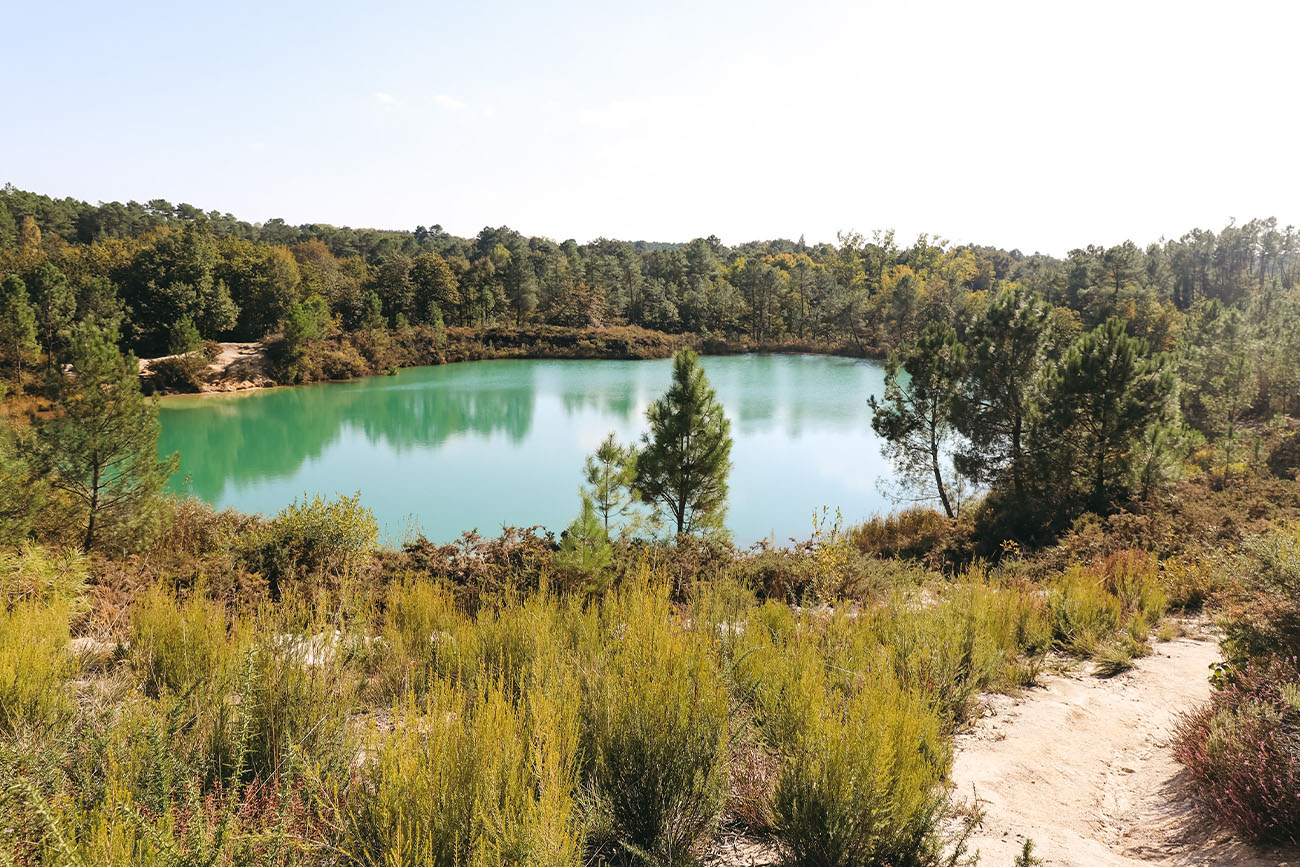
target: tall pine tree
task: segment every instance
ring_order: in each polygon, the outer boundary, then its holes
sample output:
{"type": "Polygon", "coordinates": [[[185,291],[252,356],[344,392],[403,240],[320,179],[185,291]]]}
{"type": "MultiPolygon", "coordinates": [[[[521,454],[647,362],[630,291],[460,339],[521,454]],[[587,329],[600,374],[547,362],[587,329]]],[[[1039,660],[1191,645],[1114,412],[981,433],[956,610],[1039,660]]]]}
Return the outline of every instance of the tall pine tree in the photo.
{"type": "Polygon", "coordinates": [[[117,333],[88,321],[74,328],[71,344],[71,371],[54,377],[59,412],[53,418],[39,424],[34,432],[38,464],[54,490],[69,496],[79,507],[86,520],[82,546],[88,552],[107,528],[123,538],[137,538],[150,527],[160,501],[161,488],[179,463],[177,454],[160,461],[157,454],[159,430],[156,402],[149,401],[140,392],[137,361],[131,353],[123,357],[117,346],[117,333]]]}
{"type": "Polygon", "coordinates": [[[929,323],[914,342],[905,346],[901,354],[892,354],[886,364],[885,392],[883,403],[873,396],[868,399],[873,412],[872,427],[884,440],[883,451],[906,481],[938,500],[949,518],[956,514],[943,472],[943,462],[955,430],[952,423],[959,384],[965,368],[965,351],[952,327],[940,323],[929,323]]]}
{"type": "Polygon", "coordinates": [[[683,349],[673,357],[673,383],[664,396],[650,405],[647,411],[650,429],[643,437],[643,445],[637,460],[637,487],[644,499],[653,504],[658,513],[668,515],[675,524],[677,536],[701,530],[720,532],[724,526],[731,447],[730,424],[694,353],[683,349]]]}

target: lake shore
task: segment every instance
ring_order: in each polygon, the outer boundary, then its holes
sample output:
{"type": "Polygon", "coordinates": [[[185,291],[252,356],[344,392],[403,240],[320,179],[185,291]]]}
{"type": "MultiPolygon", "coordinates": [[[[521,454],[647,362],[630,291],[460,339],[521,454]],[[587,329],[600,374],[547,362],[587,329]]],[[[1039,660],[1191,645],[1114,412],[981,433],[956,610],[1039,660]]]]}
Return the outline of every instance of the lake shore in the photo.
{"type": "Polygon", "coordinates": [[[812,341],[757,341],[706,334],[670,334],[629,325],[592,329],[542,325],[474,327],[451,327],[440,332],[424,326],[380,332],[342,332],[318,342],[311,348],[314,364],[294,366],[286,362],[282,342],[278,337],[256,342],[223,342],[215,345],[211,362],[189,381],[181,382],[160,373],[177,355],[139,360],[142,381],[156,395],[224,394],[283,386],[327,382],[344,382],[407,368],[496,359],[646,360],[668,358],[679,349],[690,348],[704,355],[801,354],[880,359],[885,353],[874,347],[812,341]]]}

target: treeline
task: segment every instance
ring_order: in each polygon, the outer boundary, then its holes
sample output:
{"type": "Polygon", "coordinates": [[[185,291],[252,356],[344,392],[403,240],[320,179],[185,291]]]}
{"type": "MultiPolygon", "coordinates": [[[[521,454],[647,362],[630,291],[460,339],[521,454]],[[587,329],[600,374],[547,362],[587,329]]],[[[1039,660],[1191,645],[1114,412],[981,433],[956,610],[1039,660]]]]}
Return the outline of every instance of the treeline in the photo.
{"type": "Polygon", "coordinates": [[[1077,248],[1065,259],[977,246],[955,246],[924,235],[906,245],[889,233],[842,235],[836,245],[781,240],[725,246],[715,236],[672,245],[599,239],[588,244],[526,236],[506,227],[486,228],[473,239],[454,237],[439,227],[386,231],[270,221],[259,225],[161,200],[93,205],[71,199],[58,200],[6,186],[0,193],[0,279],[4,279],[4,360],[10,370],[33,362],[41,350],[51,361],[66,357],[71,323],[90,315],[118,326],[125,348],[146,356],[164,354],[189,338],[257,340],[279,332],[306,342],[330,333],[414,326],[550,324],[582,328],[627,324],[665,332],[708,335],[766,345],[785,341],[882,353],[916,337],[930,321],[958,323],[977,314],[998,290],[1013,286],[1041,294],[1064,330],[1079,333],[1117,316],[1127,332],[1159,349],[1170,349],[1196,305],[1210,300],[1245,309],[1289,340],[1296,307],[1292,294],[1300,269],[1300,235],[1270,219],[1230,225],[1218,232],[1196,230],[1162,244],[1077,248]]]}
{"type": "Polygon", "coordinates": [[[922,497],[939,503],[949,518],[959,517],[962,493],[975,488],[986,494],[974,499],[975,538],[1044,542],[1086,511],[1101,515],[1153,501],[1191,469],[1206,468],[1220,487],[1245,474],[1250,443],[1258,453],[1270,425],[1286,428],[1285,414],[1294,406],[1299,343],[1283,322],[1294,322],[1294,298],[1258,296],[1246,305],[1228,306],[1217,299],[1199,301],[1181,317],[1177,333],[1161,343],[1133,334],[1133,321],[1114,315],[1084,331],[1076,319],[1062,317],[1040,293],[1016,285],[997,291],[975,315],[951,322],[935,320],[888,358],[884,396],[871,399],[874,427],[905,484],[922,497]]]}

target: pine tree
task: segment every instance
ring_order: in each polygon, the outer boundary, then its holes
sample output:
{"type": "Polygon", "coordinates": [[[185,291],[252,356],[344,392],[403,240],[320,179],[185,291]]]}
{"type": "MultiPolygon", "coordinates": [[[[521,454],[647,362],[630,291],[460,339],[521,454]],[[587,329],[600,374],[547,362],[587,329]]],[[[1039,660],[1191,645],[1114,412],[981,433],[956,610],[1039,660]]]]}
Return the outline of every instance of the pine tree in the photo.
{"type": "Polygon", "coordinates": [[[1051,309],[1039,294],[1017,288],[1000,291],[967,332],[968,359],[962,392],[956,406],[956,425],[968,442],[957,458],[958,469],[977,481],[993,482],[1007,474],[1017,497],[1025,496],[1026,452],[1030,420],[1035,408],[1037,389],[1049,333],[1051,309]]]}
{"type": "Polygon", "coordinates": [[[590,500],[603,525],[605,536],[609,536],[611,519],[625,518],[637,500],[636,483],[636,452],[633,447],[619,445],[614,433],[610,432],[594,453],[586,459],[584,476],[588,487],[583,496],[590,500]]]}
{"type": "Polygon", "coordinates": [[[156,514],[161,488],[177,467],[178,455],[159,461],[157,454],[159,430],[156,402],[147,401],[140,391],[136,357],[119,353],[116,332],[87,321],[75,328],[71,340],[71,373],[54,377],[59,414],[37,426],[35,433],[37,460],[52,487],[79,503],[86,518],[82,549],[90,551],[104,527],[128,536],[145,531],[156,514]]]}
{"type": "Polygon", "coordinates": [[[1122,319],[1113,317],[1082,336],[1067,352],[1058,369],[1051,372],[1045,385],[1044,410],[1036,451],[1042,459],[1046,477],[1060,499],[1068,497],[1072,491],[1080,490],[1092,510],[1103,513],[1127,490],[1139,444],[1151,425],[1169,421],[1177,381],[1164,355],[1152,356],[1145,340],[1129,336],[1122,319]]]}
{"type": "Polygon", "coordinates": [[[76,311],[76,297],[66,277],[59,269],[47,262],[27,273],[26,284],[36,308],[41,341],[47,355],[49,371],[53,371],[56,361],[65,357],[63,352],[76,311]]]}
{"type": "Polygon", "coordinates": [[[653,504],[658,514],[667,513],[675,523],[677,535],[703,530],[722,532],[728,491],[727,478],[731,468],[730,453],[732,442],[729,422],[693,351],[681,350],[673,358],[673,383],[663,397],[651,404],[647,411],[650,429],[643,437],[637,464],[637,487],[644,499],[653,504]]]}
{"type": "Polygon", "coordinates": [[[953,518],[955,514],[948,488],[943,477],[943,459],[955,430],[952,423],[959,384],[965,368],[965,351],[952,327],[940,323],[931,323],[901,353],[891,355],[886,364],[885,392],[883,403],[873,396],[868,399],[873,412],[872,427],[884,440],[883,450],[903,478],[938,499],[948,517],[953,518]]]}
{"type": "Polygon", "coordinates": [[[39,356],[39,344],[37,338],[37,319],[35,311],[29,299],[24,281],[13,275],[0,283],[0,359],[12,369],[14,382],[21,389],[24,362],[33,363],[39,356]]]}

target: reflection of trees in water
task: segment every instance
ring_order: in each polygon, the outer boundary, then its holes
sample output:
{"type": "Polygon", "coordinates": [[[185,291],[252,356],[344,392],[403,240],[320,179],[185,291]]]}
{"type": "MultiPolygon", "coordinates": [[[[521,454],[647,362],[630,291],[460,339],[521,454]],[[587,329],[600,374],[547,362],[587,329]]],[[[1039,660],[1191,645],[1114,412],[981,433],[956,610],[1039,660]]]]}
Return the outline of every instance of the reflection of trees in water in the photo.
{"type": "MultiPolygon", "coordinates": [[[[566,362],[562,368],[531,361],[500,361],[409,371],[396,378],[378,377],[347,384],[290,388],[229,398],[202,398],[197,405],[164,411],[161,450],[182,453],[182,474],[191,474],[193,493],[211,501],[220,496],[228,483],[243,484],[290,476],[349,431],[357,431],[372,443],[384,443],[396,452],[439,446],[460,433],[486,438],[501,432],[516,446],[531,433],[538,387],[557,392],[566,415],[589,409],[626,421],[637,421],[637,406],[668,388],[668,363],[566,362]]],[[[883,390],[881,367],[847,360],[782,356],[705,358],[706,371],[741,434],[769,432],[779,425],[788,436],[798,437],[805,428],[869,431],[868,395],[883,390]]]]}
{"type": "Polygon", "coordinates": [[[740,433],[759,433],[774,430],[779,419],[788,436],[799,437],[806,424],[841,430],[856,429],[871,422],[866,403],[868,395],[883,392],[883,377],[879,366],[846,359],[796,356],[752,356],[735,358],[706,359],[706,371],[722,402],[735,419],[740,433]]]}
{"type": "Polygon", "coordinates": [[[515,376],[512,382],[498,376],[488,383],[477,377],[465,377],[459,382],[446,378],[406,385],[390,379],[374,379],[346,385],[302,387],[275,391],[213,405],[165,412],[160,447],[164,452],[181,451],[183,474],[190,475],[194,494],[211,501],[220,495],[228,482],[244,483],[291,476],[307,461],[317,458],[347,430],[360,431],[370,443],[385,443],[399,453],[407,449],[441,445],[453,436],[468,432],[484,438],[500,432],[517,445],[528,435],[533,419],[534,394],[531,381],[515,376]]]}
{"type": "Polygon", "coordinates": [[[637,405],[637,394],[636,383],[631,381],[620,385],[611,385],[597,384],[593,387],[581,388],[581,383],[574,383],[575,388],[565,388],[561,395],[561,402],[566,415],[571,415],[586,409],[592,409],[625,421],[631,418],[637,405]]]}

